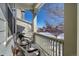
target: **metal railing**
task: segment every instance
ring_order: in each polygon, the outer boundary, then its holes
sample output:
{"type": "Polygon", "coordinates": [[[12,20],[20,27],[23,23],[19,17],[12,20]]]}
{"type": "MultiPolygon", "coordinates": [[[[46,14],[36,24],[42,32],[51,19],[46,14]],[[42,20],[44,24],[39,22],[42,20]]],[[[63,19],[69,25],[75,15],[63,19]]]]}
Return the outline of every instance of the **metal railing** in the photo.
{"type": "Polygon", "coordinates": [[[35,41],[42,49],[44,51],[48,54],[46,55],[53,56],[63,56],[64,54],[63,55],[64,51],[64,40],[60,39],[58,39],[51,37],[46,36],[41,34],[36,33],[34,34],[35,36],[35,41]]]}

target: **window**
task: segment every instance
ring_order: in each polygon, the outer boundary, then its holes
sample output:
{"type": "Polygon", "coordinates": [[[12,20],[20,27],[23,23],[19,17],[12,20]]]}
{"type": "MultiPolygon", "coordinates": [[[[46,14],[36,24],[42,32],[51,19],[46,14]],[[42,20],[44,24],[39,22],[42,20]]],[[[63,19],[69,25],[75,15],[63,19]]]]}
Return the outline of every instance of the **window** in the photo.
{"type": "Polygon", "coordinates": [[[12,14],[9,8],[8,9],[8,21],[7,19],[8,23],[8,36],[9,36],[13,34],[12,29],[12,14]]]}
{"type": "Polygon", "coordinates": [[[14,32],[15,34],[15,18],[14,20],[13,15],[8,6],[8,20],[7,18],[8,24],[8,36],[13,35],[14,32]]]}
{"type": "Polygon", "coordinates": [[[38,27],[37,32],[39,33],[44,34],[47,35],[45,34],[50,35],[54,35],[55,37],[59,37],[59,36],[63,35],[63,39],[64,37],[64,4],[62,3],[48,3],[44,4],[44,6],[38,11],[37,22],[37,29],[38,27]],[[61,34],[62,35],[60,35],[60,34],[61,34]]]}

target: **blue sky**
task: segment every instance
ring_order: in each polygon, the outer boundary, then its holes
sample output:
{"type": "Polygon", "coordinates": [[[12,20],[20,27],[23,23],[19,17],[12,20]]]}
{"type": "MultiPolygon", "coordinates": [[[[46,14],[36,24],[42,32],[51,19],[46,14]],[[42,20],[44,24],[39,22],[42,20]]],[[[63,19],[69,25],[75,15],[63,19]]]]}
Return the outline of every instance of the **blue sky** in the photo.
{"type": "MultiPolygon", "coordinates": [[[[49,8],[47,7],[48,5],[50,9],[53,9],[51,8],[56,9],[56,7],[60,9],[64,9],[64,4],[62,3],[49,3],[47,4],[46,4],[38,11],[37,16],[38,14],[37,19],[37,23],[38,29],[40,27],[44,27],[45,25],[45,20],[47,20],[50,24],[57,25],[61,23],[64,23],[64,18],[58,17],[54,15],[53,17],[48,16],[47,11],[45,8],[49,8]],[[47,5],[47,6],[46,7],[46,5],[47,5]]],[[[30,22],[32,22],[32,13],[30,11],[26,11],[25,13],[25,17],[24,18],[26,19],[30,22]]],[[[64,16],[64,15],[63,14],[63,16],[64,16]]]]}
{"type": "Polygon", "coordinates": [[[31,12],[32,11],[26,10],[25,12],[24,19],[30,22],[31,24],[33,16],[31,12]]]}

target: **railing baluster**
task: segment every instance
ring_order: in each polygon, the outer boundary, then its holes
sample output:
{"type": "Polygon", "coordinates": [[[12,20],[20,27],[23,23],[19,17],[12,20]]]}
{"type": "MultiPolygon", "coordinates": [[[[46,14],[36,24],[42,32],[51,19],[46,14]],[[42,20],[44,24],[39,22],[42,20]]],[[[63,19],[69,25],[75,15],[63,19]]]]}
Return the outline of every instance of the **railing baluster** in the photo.
{"type": "Polygon", "coordinates": [[[62,57],[64,54],[64,42],[62,45],[62,57]]]}
{"type": "Polygon", "coordinates": [[[64,50],[64,40],[50,37],[44,36],[40,34],[36,34],[38,36],[36,38],[36,42],[41,46],[42,49],[44,49],[49,55],[52,55],[52,56],[60,56],[64,54],[64,51],[63,51],[64,50]],[[38,39],[38,38],[40,38],[38,39]],[[39,42],[41,42],[39,43],[39,42]],[[44,43],[46,43],[44,44],[44,43]],[[40,40],[39,40],[40,39],[40,40]],[[63,46],[62,46],[63,45],[63,46]]]}
{"type": "Polygon", "coordinates": [[[53,41],[53,57],[54,55],[54,39],[53,41]]]}
{"type": "Polygon", "coordinates": [[[56,42],[56,57],[57,55],[57,40],[56,42]]]}
{"type": "Polygon", "coordinates": [[[51,53],[52,51],[52,57],[53,55],[53,41],[51,39],[51,44],[52,42],[51,46],[52,50],[51,53]]]}
{"type": "Polygon", "coordinates": [[[59,41],[59,57],[60,55],[61,50],[60,52],[61,48],[60,50],[60,44],[61,44],[59,41]]]}
{"type": "Polygon", "coordinates": [[[52,40],[50,40],[50,47],[51,51],[50,52],[52,57],[52,40]]]}

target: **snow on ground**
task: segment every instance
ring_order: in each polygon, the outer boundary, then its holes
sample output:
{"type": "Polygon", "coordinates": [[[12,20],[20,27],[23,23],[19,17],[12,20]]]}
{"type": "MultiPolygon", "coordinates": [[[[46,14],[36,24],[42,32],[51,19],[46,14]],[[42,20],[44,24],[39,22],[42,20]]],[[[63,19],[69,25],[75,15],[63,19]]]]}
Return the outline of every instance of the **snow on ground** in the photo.
{"type": "MultiPolygon", "coordinates": [[[[39,32],[39,34],[43,34],[43,35],[55,38],[57,37],[52,34],[48,32],[39,32]]],[[[62,33],[58,35],[57,38],[58,39],[63,39],[64,41],[64,33],[62,33]]]]}
{"type": "Polygon", "coordinates": [[[56,37],[59,39],[64,39],[64,33],[62,33],[56,37]]]}

